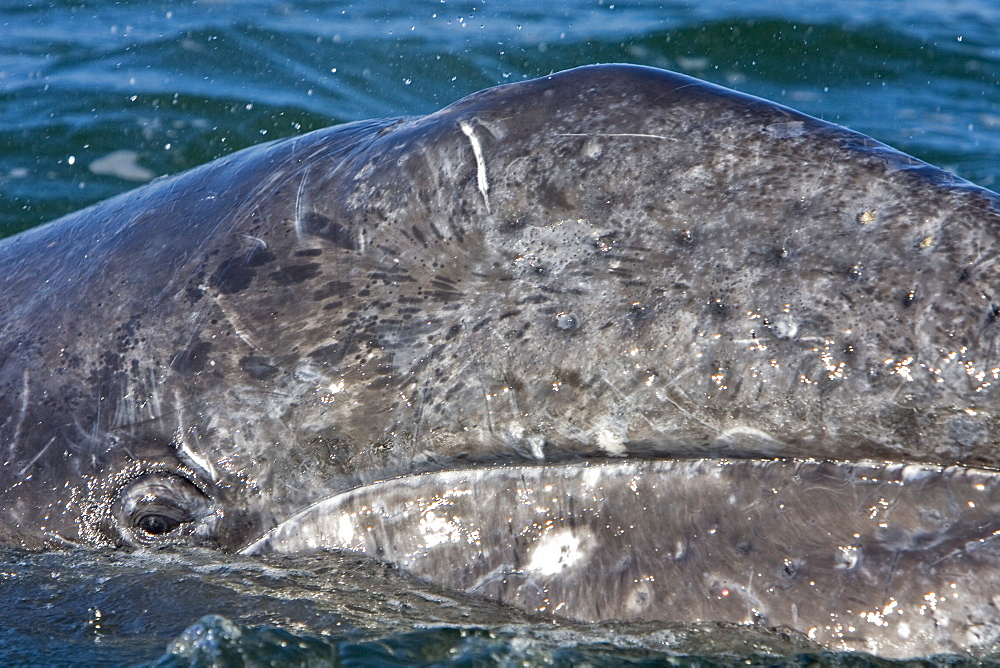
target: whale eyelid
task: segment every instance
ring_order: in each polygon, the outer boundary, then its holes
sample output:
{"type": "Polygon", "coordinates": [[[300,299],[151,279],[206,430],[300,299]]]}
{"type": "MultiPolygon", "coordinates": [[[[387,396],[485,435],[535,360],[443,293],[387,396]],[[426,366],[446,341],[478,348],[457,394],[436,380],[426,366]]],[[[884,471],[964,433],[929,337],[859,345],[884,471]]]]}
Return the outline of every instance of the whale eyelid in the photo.
{"type": "Polygon", "coordinates": [[[190,525],[211,514],[213,504],[210,496],[189,477],[174,471],[153,470],[133,477],[117,492],[113,513],[119,535],[127,543],[145,544],[169,536],[178,537],[183,534],[176,533],[179,528],[190,525]]]}

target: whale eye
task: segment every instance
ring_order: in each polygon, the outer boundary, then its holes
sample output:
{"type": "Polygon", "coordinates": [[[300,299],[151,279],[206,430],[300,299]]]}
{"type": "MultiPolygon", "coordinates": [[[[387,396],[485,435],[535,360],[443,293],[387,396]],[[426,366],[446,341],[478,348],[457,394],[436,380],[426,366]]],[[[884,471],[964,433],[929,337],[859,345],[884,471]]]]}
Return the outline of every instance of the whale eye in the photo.
{"type": "Polygon", "coordinates": [[[120,491],[115,506],[115,515],[123,538],[130,544],[151,545],[167,539],[188,535],[196,522],[211,513],[211,500],[197,487],[184,477],[171,473],[158,472],[142,475],[132,480],[120,491]]]}
{"type": "Polygon", "coordinates": [[[171,532],[183,523],[185,518],[177,518],[162,514],[144,514],[135,521],[135,527],[151,536],[155,536],[165,534],[171,532]]]}

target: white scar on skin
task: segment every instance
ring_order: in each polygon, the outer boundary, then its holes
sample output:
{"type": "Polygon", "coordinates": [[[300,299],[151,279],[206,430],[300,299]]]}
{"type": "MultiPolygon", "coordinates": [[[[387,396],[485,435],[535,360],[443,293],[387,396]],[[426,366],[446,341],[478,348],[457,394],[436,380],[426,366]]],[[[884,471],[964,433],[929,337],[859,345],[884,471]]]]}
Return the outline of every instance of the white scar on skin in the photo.
{"type": "MultiPolygon", "coordinates": [[[[596,132],[592,133],[558,133],[553,136],[566,137],[613,137],[636,138],[643,138],[656,139],[676,142],[680,142],[681,139],[674,137],[644,133],[605,133],[596,132]]],[[[742,148],[735,145],[720,142],[718,146],[739,150],[742,148]]]]}
{"type": "Polygon", "coordinates": [[[201,470],[213,482],[218,481],[219,477],[211,461],[207,458],[198,454],[191,449],[184,436],[185,429],[182,427],[185,423],[184,408],[179,392],[175,391],[174,396],[174,402],[179,425],[175,431],[173,440],[176,451],[185,460],[188,465],[201,470]]]}
{"type": "Polygon", "coordinates": [[[308,166],[303,173],[297,190],[295,203],[294,218],[294,226],[297,236],[300,241],[304,238],[302,226],[303,222],[305,203],[303,199],[305,188],[309,174],[310,169],[308,166]]]}
{"type": "Polygon", "coordinates": [[[24,478],[25,475],[42,456],[57,439],[53,436],[40,451],[23,467],[22,467],[18,473],[18,478],[24,478]]]}
{"type": "Polygon", "coordinates": [[[205,292],[212,295],[212,299],[220,308],[223,314],[233,327],[233,330],[242,341],[250,348],[255,351],[260,349],[256,342],[250,337],[250,331],[236,314],[234,310],[228,307],[228,302],[221,293],[216,293],[211,291],[208,285],[202,284],[197,287],[205,292]]]}
{"type": "Polygon", "coordinates": [[[594,136],[609,137],[625,137],[650,138],[674,141],[678,141],[677,138],[652,134],[632,133],[560,133],[555,136],[583,136],[590,137],[594,136]]]}
{"type": "Polygon", "coordinates": [[[30,382],[29,370],[25,368],[22,374],[22,389],[20,395],[20,403],[18,419],[15,428],[13,437],[8,447],[8,457],[13,456],[14,451],[18,448],[22,430],[29,404],[30,390],[29,386],[30,382]]]}
{"type": "Polygon", "coordinates": [[[488,213],[491,212],[488,192],[489,188],[487,180],[486,169],[481,144],[475,135],[473,127],[467,121],[462,121],[459,126],[463,132],[468,138],[472,147],[477,164],[477,179],[478,187],[484,199],[486,207],[488,213]]]}

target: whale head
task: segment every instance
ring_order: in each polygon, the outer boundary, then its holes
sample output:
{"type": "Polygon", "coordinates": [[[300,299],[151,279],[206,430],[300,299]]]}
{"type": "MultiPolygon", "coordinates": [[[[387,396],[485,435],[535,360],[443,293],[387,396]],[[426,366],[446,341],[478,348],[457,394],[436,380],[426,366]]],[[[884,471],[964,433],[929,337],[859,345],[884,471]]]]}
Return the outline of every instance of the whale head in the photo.
{"type": "Polygon", "coordinates": [[[589,66],[480,92],[425,117],[352,123],[249,149],[0,242],[0,449],[0,540],[25,547],[198,545],[257,554],[337,548],[369,553],[440,582],[538,611],[580,619],[698,619],[784,625],[829,644],[895,654],[960,650],[993,641],[1000,621],[992,602],[997,503],[1000,264],[994,258],[1000,221],[998,196],[854,132],[775,104],[650,67],[589,66]]]}

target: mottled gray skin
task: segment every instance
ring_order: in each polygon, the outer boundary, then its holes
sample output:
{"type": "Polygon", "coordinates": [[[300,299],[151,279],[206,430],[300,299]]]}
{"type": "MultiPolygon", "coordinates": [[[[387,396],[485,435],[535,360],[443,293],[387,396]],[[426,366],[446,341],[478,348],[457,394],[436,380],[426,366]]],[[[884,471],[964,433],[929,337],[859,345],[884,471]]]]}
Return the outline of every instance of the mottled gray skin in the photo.
{"type": "Polygon", "coordinates": [[[0,540],[25,546],[201,543],[237,551],[309,503],[380,478],[476,465],[563,461],[600,457],[762,457],[896,460],[994,467],[1000,465],[997,415],[1000,197],[862,136],[782,107],[676,74],[630,66],[595,66],[483,91],[427,117],[353,123],[250,149],[134,191],[0,243],[0,449],[0,540]]]}

